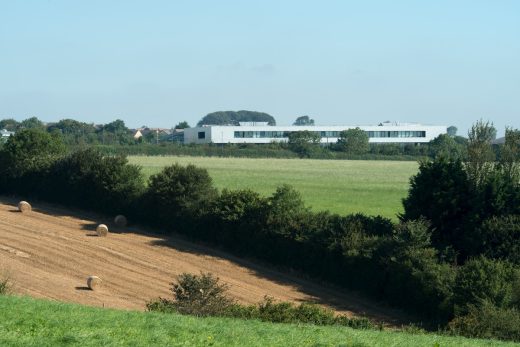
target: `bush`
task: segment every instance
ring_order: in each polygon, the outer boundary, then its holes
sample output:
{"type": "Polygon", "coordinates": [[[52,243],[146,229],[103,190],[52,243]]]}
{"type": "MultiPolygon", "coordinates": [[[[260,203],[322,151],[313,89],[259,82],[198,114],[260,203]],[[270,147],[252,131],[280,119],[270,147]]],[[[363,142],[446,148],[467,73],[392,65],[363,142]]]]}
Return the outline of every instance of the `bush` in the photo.
{"type": "Polygon", "coordinates": [[[191,164],[184,167],[178,164],[166,167],[159,173],[150,177],[147,191],[145,195],[145,210],[151,222],[166,226],[170,226],[175,225],[182,231],[188,227],[188,223],[194,223],[196,218],[204,215],[208,212],[213,200],[217,197],[217,191],[212,185],[212,180],[206,169],[198,168],[191,164]]]}
{"type": "Polygon", "coordinates": [[[337,325],[346,326],[357,329],[375,329],[375,324],[366,318],[351,318],[345,315],[335,315],[334,311],[327,309],[315,304],[303,303],[297,305],[287,302],[275,302],[274,299],[266,296],[263,301],[255,305],[239,305],[237,304],[230,306],[226,312],[226,316],[230,317],[246,319],[257,319],[268,322],[279,323],[301,323],[317,325],[337,325]]]}
{"type": "Polygon", "coordinates": [[[493,260],[481,256],[479,257],[470,259],[466,264],[458,269],[455,284],[455,288],[454,303],[459,314],[465,314],[471,306],[480,307],[484,302],[495,305],[498,308],[505,308],[511,305],[513,298],[513,281],[518,273],[511,264],[503,261],[493,260]]]}
{"type": "Polygon", "coordinates": [[[479,252],[489,258],[507,260],[517,265],[520,265],[520,215],[507,215],[509,216],[493,217],[485,221],[476,231],[475,239],[476,239],[480,242],[479,252]]]}
{"type": "Polygon", "coordinates": [[[177,277],[177,283],[172,283],[172,293],[175,301],[169,301],[165,299],[160,299],[147,305],[149,310],[158,310],[163,312],[174,311],[184,314],[188,314],[198,316],[214,316],[223,315],[224,311],[234,302],[227,297],[227,285],[219,283],[219,278],[209,273],[203,273],[196,275],[184,273],[177,277]]]}
{"type": "Polygon", "coordinates": [[[178,277],[177,283],[172,283],[172,292],[175,300],[170,300],[162,298],[149,302],[146,307],[150,311],[169,313],[175,312],[199,316],[222,316],[246,319],[256,319],[276,323],[305,323],[319,325],[341,325],[361,329],[373,328],[371,321],[365,318],[350,318],[343,315],[335,316],[334,311],[313,304],[305,303],[297,305],[287,302],[275,302],[273,298],[267,297],[257,305],[241,305],[234,302],[227,295],[228,286],[224,284],[219,284],[219,279],[208,272],[197,275],[185,273],[178,277]]]}
{"type": "Polygon", "coordinates": [[[206,234],[206,238],[231,248],[236,251],[243,252],[250,246],[254,245],[262,230],[265,226],[268,207],[268,199],[263,197],[258,193],[251,190],[240,190],[232,191],[224,189],[220,195],[215,200],[211,208],[209,219],[207,224],[214,226],[211,228],[204,228],[206,234]]]}
{"type": "Polygon", "coordinates": [[[51,171],[50,179],[52,188],[47,193],[50,200],[101,211],[107,213],[125,213],[142,193],[144,189],[144,181],[138,166],[128,164],[127,159],[122,156],[111,157],[102,155],[102,153],[94,149],[88,149],[75,152],[56,162],[51,171]]]}
{"type": "Polygon", "coordinates": [[[455,317],[449,324],[448,328],[452,334],[461,335],[478,338],[510,340],[520,342],[520,311],[514,308],[506,309],[497,307],[487,302],[479,307],[474,306],[470,306],[466,315],[455,317]]]}
{"type": "Polygon", "coordinates": [[[45,185],[45,178],[49,169],[55,160],[65,153],[65,148],[59,136],[51,135],[40,129],[26,129],[18,132],[13,136],[10,136],[0,152],[0,192],[5,192],[35,196],[42,190],[45,185]]]}
{"type": "Polygon", "coordinates": [[[404,213],[401,217],[402,220],[415,220],[423,217],[430,221],[433,232],[432,238],[433,244],[439,249],[452,246],[458,251],[464,250],[464,237],[465,223],[469,222],[467,217],[472,209],[471,203],[475,199],[475,195],[461,161],[447,161],[442,158],[438,160],[420,163],[419,173],[413,177],[410,182],[411,186],[408,195],[403,201],[404,213]]]}
{"type": "Polygon", "coordinates": [[[11,283],[9,277],[5,276],[2,278],[0,278],[0,295],[4,295],[9,294],[11,287],[11,283]]]}

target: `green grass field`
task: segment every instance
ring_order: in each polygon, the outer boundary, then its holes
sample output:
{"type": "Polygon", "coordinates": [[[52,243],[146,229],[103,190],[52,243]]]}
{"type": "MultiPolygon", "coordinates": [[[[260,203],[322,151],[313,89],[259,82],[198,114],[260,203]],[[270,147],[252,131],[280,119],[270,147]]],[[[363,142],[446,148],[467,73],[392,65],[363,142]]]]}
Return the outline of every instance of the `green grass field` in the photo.
{"type": "Polygon", "coordinates": [[[325,210],[341,214],[361,212],[371,215],[381,215],[394,218],[397,213],[402,211],[401,199],[406,196],[409,185],[409,178],[417,172],[418,164],[414,162],[396,161],[358,161],[334,160],[266,159],[196,157],[130,156],[129,162],[141,165],[146,176],[159,172],[162,167],[178,162],[183,165],[190,163],[207,169],[218,188],[240,189],[249,188],[269,196],[278,186],[285,183],[293,185],[302,195],[306,204],[316,211],[325,210]]]}
{"type": "Polygon", "coordinates": [[[279,324],[222,318],[199,318],[178,315],[104,309],[33,299],[24,297],[0,296],[0,346],[184,346],[368,346],[437,346],[441,347],[448,346],[515,346],[515,344],[490,340],[481,340],[425,334],[414,334],[400,332],[369,330],[358,330],[342,327],[322,327],[307,325],[279,324]]]}

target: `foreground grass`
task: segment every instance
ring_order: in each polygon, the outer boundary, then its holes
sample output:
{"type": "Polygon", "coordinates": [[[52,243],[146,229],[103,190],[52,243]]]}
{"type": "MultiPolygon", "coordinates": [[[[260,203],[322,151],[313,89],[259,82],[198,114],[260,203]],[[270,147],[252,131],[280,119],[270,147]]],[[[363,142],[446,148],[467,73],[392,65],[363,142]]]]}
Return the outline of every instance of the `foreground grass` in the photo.
{"type": "Polygon", "coordinates": [[[360,346],[495,346],[512,346],[516,344],[489,340],[480,340],[424,334],[415,335],[401,332],[366,330],[357,330],[341,327],[320,327],[308,325],[276,324],[254,321],[218,318],[199,318],[178,315],[102,309],[33,299],[24,297],[0,296],[0,346],[360,346]]]}
{"type": "Polygon", "coordinates": [[[341,214],[361,212],[371,215],[381,215],[392,218],[402,210],[401,200],[406,196],[409,185],[409,178],[417,172],[418,166],[417,162],[391,161],[351,161],[299,159],[260,159],[238,158],[131,156],[128,161],[142,166],[146,177],[159,172],[163,167],[176,162],[185,165],[190,163],[207,169],[218,188],[240,189],[249,188],[255,190],[264,195],[269,195],[279,186],[285,183],[293,185],[302,195],[306,204],[316,211],[325,210],[341,214]]]}

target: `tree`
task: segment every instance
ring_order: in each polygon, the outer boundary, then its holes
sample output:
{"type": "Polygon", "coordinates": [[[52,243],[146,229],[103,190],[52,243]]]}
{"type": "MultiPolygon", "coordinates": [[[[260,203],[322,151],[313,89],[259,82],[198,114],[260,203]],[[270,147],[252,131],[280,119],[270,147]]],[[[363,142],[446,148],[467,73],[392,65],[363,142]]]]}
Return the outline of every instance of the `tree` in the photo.
{"type": "Polygon", "coordinates": [[[58,132],[62,134],[65,142],[69,144],[89,143],[96,142],[94,134],[96,130],[92,124],[81,122],[71,119],[63,119],[58,122],[54,124],[48,126],[47,131],[51,132],[58,132]]]}
{"type": "Polygon", "coordinates": [[[15,131],[17,130],[19,126],[19,122],[13,119],[2,119],[4,120],[0,120],[0,130],[4,129],[8,131],[15,131]]]}
{"type": "Polygon", "coordinates": [[[319,134],[315,132],[307,131],[297,131],[289,133],[288,141],[290,149],[296,153],[301,157],[310,157],[311,153],[317,148],[320,142],[321,138],[319,134]]]}
{"type": "Polygon", "coordinates": [[[110,123],[104,125],[101,131],[102,142],[110,144],[114,141],[119,144],[127,144],[133,142],[133,138],[132,138],[129,130],[126,126],[123,120],[118,119],[110,123]]]}
{"type": "Polygon", "coordinates": [[[43,177],[54,161],[65,152],[65,148],[59,135],[52,135],[40,129],[24,129],[17,132],[14,136],[10,136],[0,152],[0,185],[0,190],[3,189],[23,194],[35,194],[41,186],[43,181],[43,177]]]}
{"type": "Polygon", "coordinates": [[[103,126],[104,131],[116,134],[127,133],[129,130],[126,126],[124,121],[119,119],[115,120],[115,121],[108,123],[103,126]]]}
{"type": "Polygon", "coordinates": [[[460,160],[451,161],[441,157],[434,160],[420,163],[418,174],[411,178],[408,195],[403,201],[404,213],[400,218],[406,221],[415,220],[423,217],[430,221],[433,233],[432,238],[433,243],[439,250],[448,247],[452,247],[457,251],[463,251],[467,255],[465,235],[467,228],[471,229],[468,217],[473,209],[473,203],[476,199],[476,194],[460,160]]]}
{"type": "Polygon", "coordinates": [[[480,120],[473,125],[468,134],[469,141],[467,151],[468,151],[467,170],[472,182],[477,186],[483,183],[490,175],[493,169],[494,162],[496,158],[495,154],[492,148],[492,142],[496,137],[496,130],[492,123],[480,120]]]}
{"type": "Polygon", "coordinates": [[[458,127],[453,126],[449,126],[447,129],[447,135],[451,137],[455,137],[458,129],[456,128],[458,127]]]}
{"type": "Polygon", "coordinates": [[[310,117],[306,115],[305,116],[301,116],[297,118],[293,124],[293,125],[298,126],[314,126],[315,122],[314,123],[314,119],[310,119],[310,117]]]}
{"type": "Polygon", "coordinates": [[[520,215],[505,215],[507,216],[493,217],[483,222],[476,230],[475,237],[478,240],[479,246],[478,252],[491,259],[497,259],[506,260],[520,266],[520,215]]]}
{"type": "Polygon", "coordinates": [[[369,152],[369,139],[368,134],[364,131],[357,127],[358,128],[353,129],[349,129],[344,131],[341,131],[338,139],[337,146],[339,150],[346,152],[350,154],[363,154],[369,152]]]}
{"type": "Polygon", "coordinates": [[[497,260],[491,260],[482,256],[471,259],[463,266],[459,268],[456,278],[454,296],[454,303],[460,313],[466,313],[470,305],[480,306],[487,301],[500,308],[505,308],[511,303],[513,287],[512,287],[515,276],[515,268],[509,263],[497,260]]]}
{"type": "Polygon", "coordinates": [[[174,129],[183,129],[190,128],[190,126],[187,121],[184,121],[180,122],[176,125],[174,129]]]}
{"type": "Polygon", "coordinates": [[[128,164],[127,158],[123,156],[105,156],[98,150],[90,148],[72,153],[55,163],[51,172],[52,190],[50,198],[57,201],[85,208],[90,208],[105,212],[120,213],[127,212],[130,204],[136,200],[143,191],[144,183],[140,167],[128,164]]]}
{"type": "Polygon", "coordinates": [[[506,128],[505,135],[505,142],[500,151],[500,164],[503,169],[505,174],[510,180],[515,182],[519,182],[520,178],[520,130],[506,128]]]}
{"type": "Polygon", "coordinates": [[[237,112],[233,111],[221,111],[210,113],[201,119],[197,124],[198,126],[207,125],[239,125],[239,122],[266,122],[270,125],[276,125],[275,119],[270,115],[266,113],[252,111],[242,110],[237,112]]]}
{"type": "Polygon", "coordinates": [[[18,128],[23,129],[45,129],[45,125],[36,117],[32,117],[24,120],[20,123],[18,128]]]}
{"type": "Polygon", "coordinates": [[[272,232],[294,239],[296,232],[300,232],[300,222],[304,214],[308,213],[309,210],[306,208],[299,192],[289,185],[285,184],[277,188],[274,194],[268,199],[269,209],[267,220],[267,229],[272,232]]]}
{"type": "Polygon", "coordinates": [[[458,160],[464,160],[465,156],[466,149],[464,145],[461,145],[456,142],[454,138],[447,134],[441,134],[430,142],[429,146],[430,150],[430,156],[434,158],[442,157],[447,159],[458,160]]]}
{"type": "Polygon", "coordinates": [[[153,218],[160,224],[182,228],[184,223],[207,212],[217,194],[217,190],[212,185],[212,180],[206,169],[200,168],[193,165],[182,166],[178,164],[174,164],[165,168],[159,173],[150,177],[149,182],[147,196],[148,209],[153,212],[153,218]]]}

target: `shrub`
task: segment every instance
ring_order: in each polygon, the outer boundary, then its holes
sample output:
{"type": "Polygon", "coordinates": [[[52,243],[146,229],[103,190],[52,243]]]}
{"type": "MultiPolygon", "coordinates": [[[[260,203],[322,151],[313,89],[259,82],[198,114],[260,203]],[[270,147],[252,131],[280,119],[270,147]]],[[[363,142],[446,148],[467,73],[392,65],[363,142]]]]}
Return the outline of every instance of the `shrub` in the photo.
{"type": "Polygon", "coordinates": [[[318,325],[337,325],[346,326],[358,329],[372,329],[376,326],[368,318],[351,318],[345,315],[335,315],[334,311],[315,304],[307,303],[302,303],[297,305],[287,302],[276,302],[273,298],[266,296],[263,301],[255,305],[243,305],[235,304],[231,306],[226,310],[225,315],[229,317],[248,319],[258,319],[264,321],[278,323],[302,323],[318,325]]]}
{"type": "Polygon", "coordinates": [[[467,314],[455,317],[449,324],[448,329],[453,334],[479,338],[493,338],[505,340],[510,340],[520,342],[520,310],[512,308],[499,308],[488,302],[479,307],[473,306],[469,307],[467,314]]]}
{"type": "Polygon", "coordinates": [[[319,151],[320,135],[314,132],[305,130],[303,131],[297,131],[289,133],[288,141],[289,147],[293,152],[297,153],[300,158],[310,157],[315,152],[319,151]]]}
{"type": "Polygon", "coordinates": [[[212,180],[206,169],[196,167],[190,164],[185,167],[175,163],[174,165],[166,167],[159,173],[150,177],[148,188],[145,200],[146,205],[145,209],[155,223],[170,226],[175,223],[182,228],[187,226],[182,222],[193,221],[198,216],[204,215],[209,209],[213,200],[217,197],[217,191],[212,185],[212,180]]]}
{"type": "Polygon", "coordinates": [[[255,241],[259,236],[266,223],[266,215],[268,208],[268,200],[258,193],[251,190],[240,190],[232,191],[224,189],[221,194],[217,197],[212,205],[207,225],[212,225],[212,228],[203,228],[206,233],[206,237],[212,240],[238,251],[243,252],[251,246],[258,245],[255,241]]]}
{"type": "Polygon", "coordinates": [[[433,244],[439,249],[451,246],[457,251],[462,252],[463,257],[468,256],[464,243],[465,239],[464,230],[470,229],[468,216],[472,210],[472,201],[476,200],[474,191],[465,171],[461,161],[449,161],[441,158],[437,160],[420,163],[419,173],[411,178],[408,196],[403,201],[404,213],[401,217],[402,220],[415,220],[423,217],[430,221],[433,232],[432,237],[433,244]]]}
{"type": "Polygon", "coordinates": [[[275,193],[268,199],[269,206],[266,224],[266,229],[277,234],[285,236],[294,239],[298,231],[300,231],[300,227],[303,215],[309,213],[309,211],[305,206],[299,192],[295,190],[292,186],[285,184],[276,189],[275,193]]]}
{"type": "Polygon", "coordinates": [[[482,256],[470,259],[466,264],[458,269],[455,283],[454,302],[458,312],[462,314],[466,313],[469,307],[474,306],[478,307],[485,302],[495,305],[498,308],[504,308],[509,306],[513,299],[513,280],[516,274],[514,267],[509,263],[501,261],[488,259],[482,256]]]}
{"type": "Polygon", "coordinates": [[[25,129],[16,133],[14,136],[10,136],[0,152],[0,191],[36,196],[45,185],[45,177],[50,167],[55,160],[65,153],[65,148],[59,136],[51,135],[40,129],[25,129]]]}
{"type": "Polygon", "coordinates": [[[177,277],[177,283],[172,283],[171,290],[175,301],[170,301],[161,299],[148,305],[148,309],[158,309],[163,311],[174,310],[180,313],[201,316],[215,316],[222,315],[225,311],[233,302],[226,294],[228,287],[227,285],[219,283],[219,278],[209,273],[203,273],[196,275],[184,273],[177,277]]]}
{"type": "Polygon", "coordinates": [[[50,189],[47,193],[49,199],[82,207],[101,211],[107,213],[119,213],[127,211],[142,193],[144,187],[144,183],[140,168],[137,166],[128,164],[126,157],[120,156],[113,157],[105,156],[100,152],[92,148],[84,150],[80,150],[69,155],[56,162],[52,169],[50,189]]]}
{"type": "Polygon", "coordinates": [[[8,276],[3,276],[3,278],[0,278],[0,295],[4,295],[9,294],[11,287],[11,282],[8,276]]]}
{"type": "Polygon", "coordinates": [[[228,287],[224,284],[219,284],[219,279],[208,272],[197,275],[185,273],[178,277],[177,283],[172,283],[172,292],[175,300],[170,300],[162,298],[147,303],[147,310],[152,311],[170,313],[174,312],[199,316],[221,316],[245,319],[256,319],[269,322],[280,323],[303,323],[319,325],[340,325],[360,329],[374,328],[374,324],[366,318],[350,318],[344,315],[335,316],[334,311],[314,304],[304,303],[297,305],[287,302],[275,302],[273,298],[265,296],[263,301],[255,305],[242,305],[234,302],[227,295],[228,287]]]}
{"type": "Polygon", "coordinates": [[[507,260],[520,266],[520,215],[507,215],[509,216],[493,217],[485,221],[476,231],[475,239],[479,240],[480,246],[478,251],[489,258],[507,260]]]}
{"type": "Polygon", "coordinates": [[[357,128],[345,130],[340,132],[336,147],[338,150],[346,152],[350,154],[363,154],[369,152],[369,137],[366,131],[362,131],[358,126],[357,128]]]}

